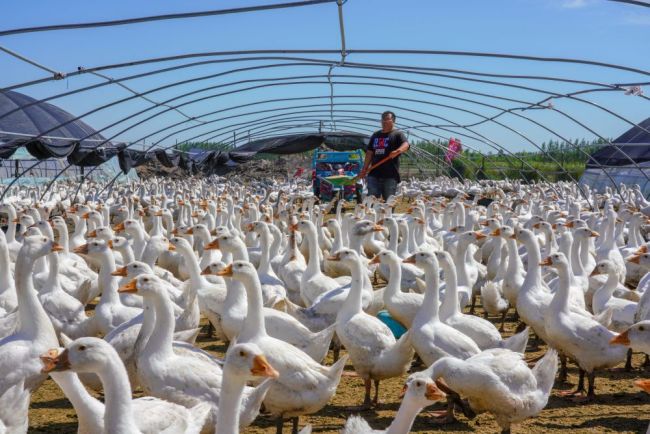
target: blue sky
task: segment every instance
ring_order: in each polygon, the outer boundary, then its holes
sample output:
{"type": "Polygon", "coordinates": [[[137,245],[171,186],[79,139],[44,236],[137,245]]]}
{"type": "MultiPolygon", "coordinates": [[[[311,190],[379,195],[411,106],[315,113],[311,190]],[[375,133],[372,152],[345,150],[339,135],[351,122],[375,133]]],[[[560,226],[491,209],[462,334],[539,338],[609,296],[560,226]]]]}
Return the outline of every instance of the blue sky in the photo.
{"type": "MultiPolygon", "coordinates": [[[[406,1],[350,0],[343,6],[348,49],[409,49],[489,52],[588,59],[650,70],[650,9],[599,0],[406,1]]],[[[0,37],[0,44],[58,71],[194,52],[264,49],[340,49],[337,6],[333,3],[299,8],[91,29],[24,34],[0,37]]],[[[329,87],[324,76],[327,66],[286,66],[228,74],[152,93],[148,96],[157,101],[176,98],[181,93],[196,91],[195,97],[231,91],[246,85],[228,85],[229,81],[275,79],[290,76],[318,76],[294,81],[318,82],[276,86],[227,94],[184,105],[181,110],[190,117],[222,111],[202,119],[213,122],[180,133],[181,126],[151,135],[185,118],[172,110],[132,128],[145,114],[102,132],[107,138],[129,128],[115,138],[130,142],[148,136],[145,142],[167,145],[192,138],[232,139],[232,130],[236,130],[240,141],[249,134],[270,134],[268,127],[245,124],[263,116],[278,116],[278,111],[258,116],[247,112],[285,107],[285,116],[311,130],[319,119],[329,121],[329,87]],[[265,99],[313,97],[304,101],[258,103],[265,99]],[[200,91],[204,87],[222,85],[214,90],[200,91]],[[254,103],[246,109],[231,107],[254,103]]],[[[542,93],[446,77],[373,71],[353,68],[335,68],[333,74],[383,76],[371,82],[398,84],[410,90],[368,85],[368,79],[335,77],[334,90],[339,129],[358,129],[366,132],[379,127],[378,114],[385,108],[394,109],[403,126],[421,126],[410,130],[414,138],[446,137],[464,130],[432,128],[427,125],[472,123],[519,104],[432,87],[445,86],[535,103],[544,98],[542,93]],[[391,77],[428,83],[430,87],[397,83],[391,77]],[[477,102],[458,101],[458,97],[469,98],[477,102]]],[[[280,0],[230,1],[121,1],[99,2],[77,1],[42,1],[4,3],[0,29],[122,18],[276,3],[280,0]]],[[[447,56],[383,55],[351,54],[347,61],[460,69],[490,73],[548,75],[607,83],[650,81],[648,76],[621,71],[580,65],[447,56]]],[[[582,127],[560,114],[544,110],[523,112],[563,137],[616,137],[630,126],[626,122],[607,114],[593,105],[562,99],[553,104],[588,127],[582,127]]],[[[471,130],[489,140],[466,139],[466,143],[483,150],[491,150],[489,143],[497,143],[513,150],[534,149],[532,144],[559,137],[517,116],[505,115],[498,119],[511,129],[487,122],[471,130]]],[[[243,61],[209,64],[125,82],[141,92],[181,80],[212,75],[232,69],[281,61],[243,61]]],[[[650,116],[650,103],[642,99],[611,92],[589,94],[583,98],[616,112],[636,123],[650,116]]],[[[77,115],[131,94],[115,86],[106,86],[97,90],[58,99],[52,102],[77,115]]],[[[150,106],[146,101],[136,99],[83,117],[98,130],[150,106]]],[[[44,77],[45,73],[0,53],[0,87],[44,77]]],[[[95,77],[81,76],[18,90],[40,99],[102,81],[95,77]]],[[[586,86],[537,80],[509,80],[517,84],[561,93],[579,90],[586,86]]],[[[103,71],[114,78],[199,60],[186,60],[103,71]]],[[[328,55],[303,55],[310,58],[337,59],[328,55]]],[[[187,97],[175,100],[175,104],[191,101],[187,97]]],[[[164,111],[159,108],[146,113],[151,114],[164,111]]]]}

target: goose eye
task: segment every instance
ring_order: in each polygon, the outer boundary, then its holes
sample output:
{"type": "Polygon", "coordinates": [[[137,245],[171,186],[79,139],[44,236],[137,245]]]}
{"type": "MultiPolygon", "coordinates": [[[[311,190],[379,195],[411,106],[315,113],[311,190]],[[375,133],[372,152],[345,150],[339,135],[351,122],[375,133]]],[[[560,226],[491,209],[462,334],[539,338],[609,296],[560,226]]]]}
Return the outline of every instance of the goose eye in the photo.
{"type": "Polygon", "coordinates": [[[150,279],[146,278],[142,280],[144,280],[144,282],[149,282],[149,280],[150,279]]]}
{"type": "Polygon", "coordinates": [[[419,381],[418,381],[415,383],[416,387],[421,387],[422,383],[419,381]]]}
{"type": "Polygon", "coordinates": [[[82,345],[78,347],[79,351],[85,351],[86,347],[87,346],[82,345]]]}
{"type": "Polygon", "coordinates": [[[644,327],[642,326],[640,326],[639,329],[640,331],[644,331],[644,327]]]}
{"type": "Polygon", "coordinates": [[[246,352],[242,350],[239,352],[240,357],[241,356],[242,357],[246,357],[246,352]]]}

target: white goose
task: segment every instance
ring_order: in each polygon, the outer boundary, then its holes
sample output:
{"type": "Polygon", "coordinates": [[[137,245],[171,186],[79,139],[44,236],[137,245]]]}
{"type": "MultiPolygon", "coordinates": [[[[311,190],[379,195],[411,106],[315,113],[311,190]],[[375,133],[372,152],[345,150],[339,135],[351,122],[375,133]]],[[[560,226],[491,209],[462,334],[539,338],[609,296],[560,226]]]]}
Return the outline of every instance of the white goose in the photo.
{"type": "Polygon", "coordinates": [[[53,251],[60,251],[61,247],[45,237],[25,237],[16,262],[15,275],[18,305],[18,321],[14,332],[0,340],[0,391],[4,391],[0,399],[0,426],[4,425],[9,432],[25,432],[27,427],[27,417],[29,398],[23,399],[37,389],[46,378],[41,372],[38,356],[48,349],[56,346],[58,342],[55,331],[34,290],[31,276],[35,260],[53,251]],[[19,426],[10,426],[17,422],[19,426]],[[21,398],[18,403],[15,398],[21,398]]]}
{"type": "Polygon", "coordinates": [[[345,302],[337,315],[336,322],[336,332],[338,337],[347,350],[355,370],[364,381],[365,389],[364,407],[370,405],[370,393],[373,380],[375,384],[374,404],[378,404],[378,392],[380,380],[403,375],[409,367],[413,356],[413,349],[410,344],[408,331],[397,342],[390,329],[382,322],[376,318],[365,313],[362,309],[362,298],[364,273],[361,262],[357,253],[350,249],[343,249],[330,259],[343,261],[350,268],[352,276],[352,285],[345,302]]]}
{"type": "MultiPolygon", "coordinates": [[[[96,373],[103,384],[105,401],[103,415],[103,423],[98,432],[133,434],[168,433],[199,434],[204,424],[210,407],[204,403],[190,409],[170,402],[149,397],[132,400],[131,390],[125,368],[115,350],[106,342],[98,338],[86,337],[74,341],[61,353],[54,357],[55,350],[43,354],[44,372],[73,370],[75,372],[96,373]]],[[[97,424],[97,415],[91,418],[86,418],[87,422],[97,424]]],[[[97,411],[100,406],[94,405],[92,409],[97,411]]],[[[79,389],[75,389],[76,393],[83,392],[79,389]]]]}
{"type": "MultiPolygon", "coordinates": [[[[172,344],[174,325],[172,304],[161,282],[156,276],[149,274],[142,274],[119,290],[125,292],[137,293],[143,296],[147,305],[151,307],[151,311],[145,310],[145,321],[149,324],[143,325],[141,333],[148,333],[145,328],[151,327],[151,333],[144,343],[137,357],[137,373],[140,383],[146,392],[150,395],[189,407],[204,401],[211,403],[211,414],[208,424],[213,425],[217,419],[223,379],[221,369],[208,354],[196,350],[179,353],[175,351],[172,344]],[[152,326],[150,315],[155,318],[152,326]]],[[[247,388],[245,392],[246,402],[241,410],[241,419],[242,427],[249,425],[258,414],[260,405],[270,385],[266,384],[255,389],[247,388]]]]}
{"type": "Polygon", "coordinates": [[[386,430],[373,430],[365,420],[359,416],[353,416],[348,419],[344,427],[340,432],[342,434],[405,434],[409,433],[417,415],[423,408],[432,404],[445,398],[445,393],[438,389],[434,381],[429,378],[409,378],[404,387],[402,402],[394,419],[386,430]]]}
{"type": "Polygon", "coordinates": [[[588,373],[589,386],[586,398],[588,400],[595,398],[595,370],[613,367],[626,358],[626,348],[609,346],[609,341],[616,335],[594,319],[572,312],[569,307],[570,276],[568,274],[568,262],[563,253],[556,253],[545,259],[541,264],[554,266],[558,270],[559,282],[559,287],[549,307],[545,313],[545,330],[554,347],[577,362],[581,370],[579,383],[575,393],[584,393],[584,375],[588,373]]]}
{"type": "Polygon", "coordinates": [[[493,414],[502,430],[502,434],[510,433],[511,424],[521,422],[540,413],[546,405],[552,388],[557,370],[557,352],[552,349],[548,350],[542,359],[531,370],[523,359],[523,355],[506,349],[491,349],[464,360],[451,357],[443,357],[426,370],[409,376],[411,380],[424,377],[435,380],[442,378],[448,387],[463,397],[467,398],[472,409],[477,413],[489,412],[493,414]]]}
{"type": "Polygon", "coordinates": [[[384,304],[392,317],[409,329],[415,316],[423,301],[424,296],[416,293],[402,292],[401,288],[402,276],[402,268],[401,260],[394,251],[388,250],[383,250],[369,262],[372,264],[380,264],[389,267],[389,280],[384,290],[383,295],[384,304]]]}
{"type": "Polygon", "coordinates": [[[460,309],[457,285],[456,270],[450,254],[444,251],[438,251],[435,254],[439,264],[441,265],[445,277],[446,287],[445,298],[440,308],[440,317],[441,321],[473,339],[481,350],[492,348],[506,348],[521,353],[525,351],[528,339],[528,329],[525,330],[507,339],[502,339],[500,333],[492,323],[479,317],[462,313],[460,309]]]}
{"type": "Polygon", "coordinates": [[[422,305],[415,317],[409,332],[412,344],[425,365],[429,366],[442,357],[449,356],[465,359],[480,352],[479,348],[473,340],[459,331],[442,322],[439,315],[439,268],[438,261],[435,255],[429,252],[419,252],[404,260],[405,262],[414,264],[422,269],[425,274],[426,290],[422,305]]]}
{"type": "Polygon", "coordinates": [[[255,268],[250,262],[236,261],[220,273],[225,276],[231,276],[245,285],[248,299],[248,310],[247,319],[237,341],[241,343],[251,342],[257,344],[280,375],[271,387],[264,402],[265,409],[281,419],[314,413],[322,408],[334,394],[348,357],[344,355],[339,361],[330,367],[321,366],[305,353],[285,342],[268,336],[263,322],[261,287],[255,268]]]}

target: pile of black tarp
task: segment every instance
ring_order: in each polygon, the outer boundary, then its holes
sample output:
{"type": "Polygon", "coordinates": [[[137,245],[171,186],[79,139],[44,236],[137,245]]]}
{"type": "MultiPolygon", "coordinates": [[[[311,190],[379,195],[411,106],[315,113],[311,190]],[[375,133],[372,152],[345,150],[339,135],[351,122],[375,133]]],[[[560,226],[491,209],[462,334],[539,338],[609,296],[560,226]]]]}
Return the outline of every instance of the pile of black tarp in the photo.
{"type": "Polygon", "coordinates": [[[168,169],[178,169],[186,175],[209,175],[223,173],[224,168],[247,162],[259,153],[278,154],[291,154],[305,152],[323,145],[335,150],[351,150],[365,147],[369,138],[362,134],[343,132],[332,132],[309,134],[296,134],[253,141],[232,151],[208,150],[196,153],[190,153],[174,150],[138,150],[130,148],[125,144],[108,141],[87,124],[61,108],[14,91],[0,91],[0,159],[9,159],[19,148],[24,147],[34,157],[39,160],[66,158],[70,165],[88,167],[98,166],[117,157],[121,171],[126,174],[132,169],[146,164],[150,166],[158,165],[168,169]]]}
{"type": "Polygon", "coordinates": [[[613,145],[605,146],[592,153],[587,162],[587,168],[598,168],[602,166],[630,166],[650,161],[650,121],[650,117],[636,126],[633,127],[616,139],[612,141],[613,145]]]}

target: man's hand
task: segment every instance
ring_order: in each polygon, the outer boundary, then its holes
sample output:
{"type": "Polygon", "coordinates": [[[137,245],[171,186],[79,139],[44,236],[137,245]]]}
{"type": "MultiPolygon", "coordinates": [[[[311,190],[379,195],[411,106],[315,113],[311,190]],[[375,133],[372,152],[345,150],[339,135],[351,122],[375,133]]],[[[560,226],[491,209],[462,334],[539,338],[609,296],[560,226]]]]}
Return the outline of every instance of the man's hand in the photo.
{"type": "Polygon", "coordinates": [[[399,149],[392,151],[389,155],[390,159],[393,159],[397,157],[402,153],[404,152],[399,149]]]}
{"type": "Polygon", "coordinates": [[[360,172],[358,176],[358,179],[362,179],[366,178],[367,174],[367,168],[363,168],[360,172]]]}

